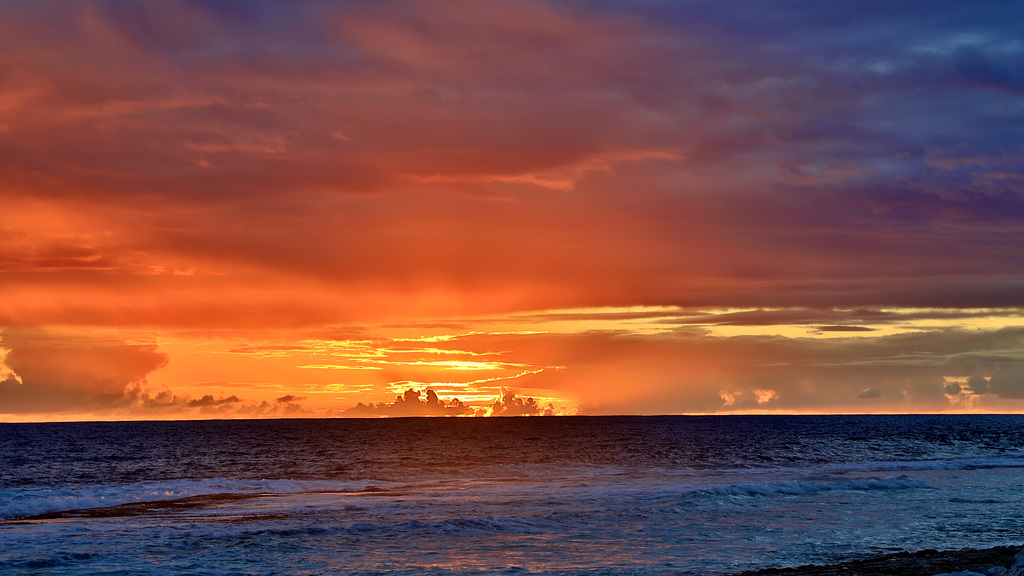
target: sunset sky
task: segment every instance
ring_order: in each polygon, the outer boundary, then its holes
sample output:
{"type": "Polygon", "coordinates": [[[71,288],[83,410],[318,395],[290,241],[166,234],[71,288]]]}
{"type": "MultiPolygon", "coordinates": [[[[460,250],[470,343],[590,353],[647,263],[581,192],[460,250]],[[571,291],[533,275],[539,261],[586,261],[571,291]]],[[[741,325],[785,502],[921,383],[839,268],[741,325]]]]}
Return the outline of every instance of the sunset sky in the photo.
{"type": "Polygon", "coordinates": [[[176,2],[0,1],[0,421],[406,415],[1024,411],[1024,4],[1017,2],[687,1],[176,2]]]}

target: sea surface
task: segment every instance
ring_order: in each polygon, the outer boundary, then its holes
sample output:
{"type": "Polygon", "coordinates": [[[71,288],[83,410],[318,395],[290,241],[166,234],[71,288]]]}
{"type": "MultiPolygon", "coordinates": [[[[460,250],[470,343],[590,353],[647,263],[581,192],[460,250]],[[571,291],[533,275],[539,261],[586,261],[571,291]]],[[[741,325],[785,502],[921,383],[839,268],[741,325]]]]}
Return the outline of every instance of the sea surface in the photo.
{"type": "Polygon", "coordinates": [[[1024,416],[945,416],[813,416],[577,417],[0,424],[0,574],[389,575],[393,574],[712,575],[766,567],[830,563],[907,550],[1024,544],[1024,416]]]}

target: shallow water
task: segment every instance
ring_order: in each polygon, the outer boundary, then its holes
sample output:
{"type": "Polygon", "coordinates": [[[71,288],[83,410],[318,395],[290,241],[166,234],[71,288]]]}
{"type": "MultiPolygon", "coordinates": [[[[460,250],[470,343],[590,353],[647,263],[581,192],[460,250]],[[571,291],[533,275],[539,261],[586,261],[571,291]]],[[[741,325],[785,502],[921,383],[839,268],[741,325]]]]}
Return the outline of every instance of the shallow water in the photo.
{"type": "Polygon", "coordinates": [[[301,420],[0,425],[0,573],[11,574],[716,574],[754,568],[841,561],[903,549],[980,547],[1024,543],[1024,416],[898,416],[828,417],[726,417],[579,417],[480,419],[301,420]]]}

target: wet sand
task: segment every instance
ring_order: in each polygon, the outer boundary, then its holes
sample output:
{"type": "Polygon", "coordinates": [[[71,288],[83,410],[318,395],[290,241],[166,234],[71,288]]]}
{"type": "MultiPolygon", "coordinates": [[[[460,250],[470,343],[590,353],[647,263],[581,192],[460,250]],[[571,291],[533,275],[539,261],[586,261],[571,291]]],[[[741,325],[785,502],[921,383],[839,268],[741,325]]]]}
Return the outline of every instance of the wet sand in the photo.
{"type": "Polygon", "coordinates": [[[898,553],[874,558],[821,566],[812,565],[786,568],[765,569],[740,573],[734,576],[925,576],[999,566],[1009,569],[1013,564],[1014,558],[1024,547],[1020,546],[1010,546],[985,549],[966,549],[949,551],[928,550],[898,553]]]}

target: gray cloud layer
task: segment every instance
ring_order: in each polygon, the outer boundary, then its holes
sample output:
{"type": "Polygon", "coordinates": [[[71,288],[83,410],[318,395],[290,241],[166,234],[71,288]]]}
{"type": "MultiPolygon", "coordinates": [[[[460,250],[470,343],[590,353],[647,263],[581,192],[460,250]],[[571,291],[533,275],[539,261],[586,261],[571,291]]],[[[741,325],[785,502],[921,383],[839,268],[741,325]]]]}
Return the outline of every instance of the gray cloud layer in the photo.
{"type": "Polygon", "coordinates": [[[1024,257],[1018,248],[1024,226],[1024,113],[1018,103],[1024,84],[1021,6],[1003,2],[981,8],[951,2],[893,8],[877,2],[630,2],[473,2],[334,5],[316,2],[278,3],[136,4],[96,1],[64,6],[14,2],[3,7],[0,164],[6,195],[44,195],[142,213],[147,225],[133,239],[0,250],[0,267],[16,279],[41,269],[98,277],[136,262],[128,248],[193,260],[283,271],[334,281],[473,282],[493,287],[520,278],[542,280],[566,291],[597,285],[592,297],[550,304],[618,303],[628,299],[686,304],[1004,306],[1024,304],[1024,257]],[[314,254],[309,245],[374,246],[314,254]],[[498,266],[481,265],[481,254],[504,254],[498,266]],[[425,248],[418,254],[405,249],[414,238],[425,248]]]}

